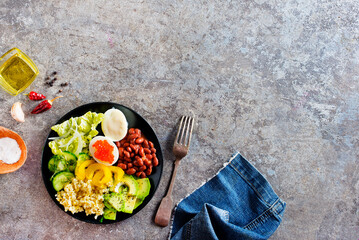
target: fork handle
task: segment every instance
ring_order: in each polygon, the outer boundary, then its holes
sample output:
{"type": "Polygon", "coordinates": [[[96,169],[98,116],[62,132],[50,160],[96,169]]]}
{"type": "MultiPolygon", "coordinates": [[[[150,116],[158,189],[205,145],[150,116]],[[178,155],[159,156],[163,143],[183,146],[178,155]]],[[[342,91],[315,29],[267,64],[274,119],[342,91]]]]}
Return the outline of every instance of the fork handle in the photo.
{"type": "Polygon", "coordinates": [[[162,199],[156,215],[155,218],[155,223],[160,226],[164,227],[168,225],[170,221],[172,212],[173,205],[172,192],[175,179],[177,170],[180,160],[181,159],[177,159],[174,163],[174,168],[169,187],[166,196],[162,199]]]}

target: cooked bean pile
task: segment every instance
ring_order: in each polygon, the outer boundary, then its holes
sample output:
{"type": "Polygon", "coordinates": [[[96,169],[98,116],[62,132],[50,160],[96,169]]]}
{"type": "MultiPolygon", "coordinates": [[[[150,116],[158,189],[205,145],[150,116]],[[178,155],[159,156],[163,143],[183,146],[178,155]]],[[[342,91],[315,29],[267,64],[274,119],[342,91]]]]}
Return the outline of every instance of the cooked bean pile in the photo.
{"type": "Polygon", "coordinates": [[[144,178],[148,176],[152,173],[152,168],[157,166],[159,162],[156,156],[156,150],[153,143],[145,138],[142,134],[140,129],[134,128],[130,128],[125,138],[118,142],[116,142],[116,147],[117,145],[119,151],[119,155],[118,166],[124,170],[129,176],[134,174],[138,177],[144,178]]]}

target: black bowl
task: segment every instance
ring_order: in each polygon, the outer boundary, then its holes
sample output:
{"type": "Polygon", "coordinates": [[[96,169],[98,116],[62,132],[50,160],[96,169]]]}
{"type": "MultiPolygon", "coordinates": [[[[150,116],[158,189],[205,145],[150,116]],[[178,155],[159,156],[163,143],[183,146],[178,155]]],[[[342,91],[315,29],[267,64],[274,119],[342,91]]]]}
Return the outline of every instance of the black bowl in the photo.
{"type": "MultiPolygon", "coordinates": [[[[66,213],[75,218],[86,222],[98,224],[105,224],[119,222],[132,216],[143,209],[153,197],[158,186],[161,178],[163,166],[163,158],[160,144],[154,131],[147,121],[137,113],[131,109],[120,104],[108,102],[95,102],[77,107],[66,114],[55,124],[59,124],[73,117],[81,116],[90,111],[100,113],[105,113],[108,109],[115,108],[121,110],[127,118],[129,128],[139,128],[149,141],[153,142],[157,151],[156,154],[159,161],[158,166],[153,168],[152,174],[148,177],[150,181],[151,185],[150,193],[144,200],[142,204],[136,208],[132,214],[118,212],[115,221],[103,219],[100,223],[101,216],[94,220],[94,215],[86,216],[85,212],[82,212],[74,214],[68,211],[66,213]]],[[[44,145],[42,157],[42,174],[44,182],[48,192],[55,203],[64,211],[64,207],[57,201],[55,196],[56,192],[53,188],[52,184],[50,180],[52,174],[48,169],[48,162],[53,155],[51,150],[48,145],[49,141],[49,138],[58,136],[57,133],[51,130],[44,145]]],[[[97,128],[99,135],[103,135],[101,128],[101,123],[97,128]]]]}

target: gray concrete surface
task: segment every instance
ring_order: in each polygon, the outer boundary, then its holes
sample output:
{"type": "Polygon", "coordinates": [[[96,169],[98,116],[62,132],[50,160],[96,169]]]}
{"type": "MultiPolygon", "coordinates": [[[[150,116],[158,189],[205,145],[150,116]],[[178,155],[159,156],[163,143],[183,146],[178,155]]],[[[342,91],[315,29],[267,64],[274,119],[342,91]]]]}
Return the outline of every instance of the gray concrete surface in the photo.
{"type": "Polygon", "coordinates": [[[173,157],[170,150],[177,120],[181,114],[190,112],[198,116],[190,154],[181,165],[174,191],[174,199],[178,201],[196,188],[205,180],[212,176],[237,149],[264,174],[277,192],[288,203],[283,222],[271,239],[359,239],[358,125],[359,79],[359,14],[357,1],[263,0],[225,1],[98,0],[82,1],[28,1],[9,0],[0,2],[0,53],[17,46],[30,56],[38,66],[40,74],[34,83],[27,89],[42,92],[50,98],[59,95],[59,89],[65,97],[57,101],[50,111],[33,117],[28,113],[36,104],[27,100],[23,94],[13,97],[0,90],[1,115],[0,125],[18,132],[26,141],[28,148],[28,158],[24,166],[15,173],[0,175],[0,239],[166,239],[170,227],[160,228],[153,223],[154,213],[169,181],[173,157]],[[157,133],[163,148],[165,157],[163,177],[155,197],[139,214],[118,224],[99,226],[81,222],[62,212],[50,198],[42,181],[40,167],[43,144],[51,126],[63,115],[77,106],[96,101],[111,101],[123,104],[135,110],[148,120],[157,133]],[[27,122],[19,124],[10,117],[10,108],[15,101],[23,102],[27,122]],[[45,78],[54,71],[58,71],[58,79],[52,88],[45,84],[45,78]],[[70,85],[65,87],[59,85],[66,82],[70,85]]]}

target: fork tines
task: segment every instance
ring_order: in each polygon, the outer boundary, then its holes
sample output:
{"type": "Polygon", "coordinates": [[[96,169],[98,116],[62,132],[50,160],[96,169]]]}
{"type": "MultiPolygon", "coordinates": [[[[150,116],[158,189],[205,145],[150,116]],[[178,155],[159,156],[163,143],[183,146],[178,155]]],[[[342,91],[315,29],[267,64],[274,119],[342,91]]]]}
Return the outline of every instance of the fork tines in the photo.
{"type": "Polygon", "coordinates": [[[190,143],[193,129],[194,121],[193,117],[186,116],[182,116],[180,122],[178,131],[175,139],[175,143],[186,146],[188,147],[190,143]]]}

